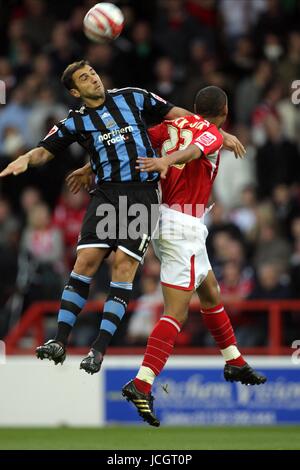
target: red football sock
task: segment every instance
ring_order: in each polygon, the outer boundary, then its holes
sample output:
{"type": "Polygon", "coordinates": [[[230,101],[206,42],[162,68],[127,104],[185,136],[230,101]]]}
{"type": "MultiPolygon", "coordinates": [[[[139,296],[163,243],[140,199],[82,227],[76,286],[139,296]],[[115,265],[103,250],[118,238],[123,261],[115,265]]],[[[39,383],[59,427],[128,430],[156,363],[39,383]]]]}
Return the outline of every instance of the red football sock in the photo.
{"type": "MultiPolygon", "coordinates": [[[[164,315],[156,324],[148,340],[143,362],[137,377],[133,380],[138,390],[144,393],[149,393],[155,377],[162,371],[173,349],[177,337],[180,331],[181,325],[174,317],[164,315]],[[150,368],[153,373],[151,378],[143,381],[144,375],[143,370],[149,370],[150,368]]],[[[146,379],[147,373],[145,377],[146,379]]]]}
{"type": "Polygon", "coordinates": [[[231,322],[222,304],[221,304],[209,309],[202,309],[203,319],[206,326],[214,338],[224,357],[227,364],[238,366],[242,366],[246,364],[246,362],[237,348],[237,344],[231,322]]]}

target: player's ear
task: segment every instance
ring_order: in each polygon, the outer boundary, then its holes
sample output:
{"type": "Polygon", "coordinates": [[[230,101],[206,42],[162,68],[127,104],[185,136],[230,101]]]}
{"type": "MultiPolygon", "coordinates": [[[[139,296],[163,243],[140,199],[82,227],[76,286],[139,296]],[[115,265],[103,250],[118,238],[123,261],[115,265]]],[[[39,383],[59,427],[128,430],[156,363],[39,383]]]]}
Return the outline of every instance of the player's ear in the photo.
{"type": "Polygon", "coordinates": [[[74,88],[70,89],[70,94],[76,98],[80,98],[80,94],[78,90],[74,88]]]}

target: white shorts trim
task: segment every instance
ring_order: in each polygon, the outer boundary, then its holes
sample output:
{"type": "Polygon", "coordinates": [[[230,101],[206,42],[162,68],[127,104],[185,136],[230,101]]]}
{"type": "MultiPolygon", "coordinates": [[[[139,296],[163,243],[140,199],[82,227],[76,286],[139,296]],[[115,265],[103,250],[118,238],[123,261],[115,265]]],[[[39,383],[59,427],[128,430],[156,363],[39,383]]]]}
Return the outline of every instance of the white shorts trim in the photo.
{"type": "Polygon", "coordinates": [[[120,245],[118,245],[118,247],[116,248],[118,248],[122,251],[134,258],[138,260],[139,261],[143,260],[142,259],[142,257],[132,252],[126,248],[120,245]]]}
{"type": "Polygon", "coordinates": [[[85,244],[83,245],[79,245],[77,246],[77,250],[79,250],[85,248],[109,248],[111,247],[107,244],[85,244]]]}

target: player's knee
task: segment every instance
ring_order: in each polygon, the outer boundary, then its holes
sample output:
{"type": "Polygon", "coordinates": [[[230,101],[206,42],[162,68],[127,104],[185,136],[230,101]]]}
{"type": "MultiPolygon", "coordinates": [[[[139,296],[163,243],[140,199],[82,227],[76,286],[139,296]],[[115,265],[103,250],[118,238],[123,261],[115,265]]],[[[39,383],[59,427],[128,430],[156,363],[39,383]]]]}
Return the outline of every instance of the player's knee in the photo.
{"type": "Polygon", "coordinates": [[[122,259],[124,260],[119,260],[114,262],[114,264],[112,268],[112,279],[116,281],[123,282],[130,282],[133,280],[138,264],[138,262],[134,260],[128,259],[122,259]]]}
{"type": "Polygon", "coordinates": [[[210,284],[205,290],[205,291],[201,292],[200,297],[201,304],[203,308],[212,308],[217,305],[220,304],[221,300],[220,295],[220,288],[217,282],[215,281],[210,284]]]}
{"type": "Polygon", "coordinates": [[[179,310],[173,306],[174,307],[168,307],[166,306],[165,308],[164,315],[170,316],[175,319],[175,320],[181,324],[183,324],[186,322],[188,315],[188,310],[179,310]]]}
{"type": "Polygon", "coordinates": [[[88,276],[93,276],[95,273],[98,267],[98,259],[94,256],[90,256],[89,254],[85,254],[82,250],[82,252],[79,251],[74,268],[74,270],[76,273],[88,276]]]}

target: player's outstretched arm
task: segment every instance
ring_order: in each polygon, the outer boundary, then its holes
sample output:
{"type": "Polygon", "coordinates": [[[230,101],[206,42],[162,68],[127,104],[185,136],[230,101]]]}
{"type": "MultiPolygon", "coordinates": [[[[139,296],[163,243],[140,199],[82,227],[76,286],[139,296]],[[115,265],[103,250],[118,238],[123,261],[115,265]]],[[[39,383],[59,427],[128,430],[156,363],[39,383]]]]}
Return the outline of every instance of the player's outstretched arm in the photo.
{"type": "Polygon", "coordinates": [[[0,173],[0,177],[4,177],[10,175],[14,175],[16,176],[26,171],[29,165],[37,166],[45,164],[46,162],[50,160],[54,157],[49,151],[42,147],[37,147],[26,153],[26,154],[22,155],[12,162],[0,173]]]}
{"type": "Polygon", "coordinates": [[[233,135],[228,133],[221,129],[220,130],[220,131],[223,136],[223,147],[228,150],[234,152],[235,158],[244,158],[245,154],[246,154],[246,150],[243,145],[236,136],[233,135]]]}
{"type": "Polygon", "coordinates": [[[171,165],[187,163],[195,159],[200,158],[202,152],[197,145],[192,144],[183,150],[176,151],[168,155],[161,158],[153,158],[137,157],[137,164],[136,168],[142,172],[150,172],[155,171],[159,172],[162,179],[165,179],[168,171],[168,169],[171,165]]]}

